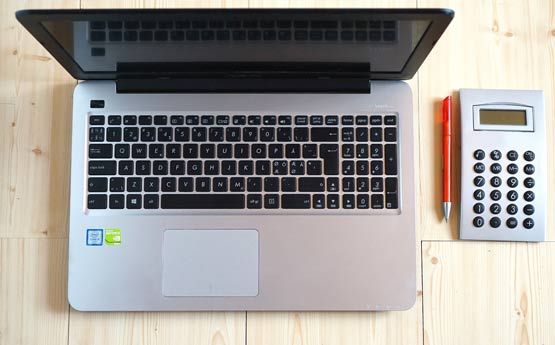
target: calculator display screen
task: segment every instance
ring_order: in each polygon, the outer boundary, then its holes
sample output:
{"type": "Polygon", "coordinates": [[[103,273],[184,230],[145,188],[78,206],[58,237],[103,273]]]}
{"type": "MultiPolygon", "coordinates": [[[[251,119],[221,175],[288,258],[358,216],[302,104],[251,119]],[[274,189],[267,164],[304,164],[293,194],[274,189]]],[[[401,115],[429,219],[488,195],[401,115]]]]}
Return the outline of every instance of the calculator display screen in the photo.
{"type": "Polygon", "coordinates": [[[480,109],[480,124],[485,125],[510,125],[525,126],[527,125],[526,116],[526,111],[524,110],[483,109],[480,109]]]}

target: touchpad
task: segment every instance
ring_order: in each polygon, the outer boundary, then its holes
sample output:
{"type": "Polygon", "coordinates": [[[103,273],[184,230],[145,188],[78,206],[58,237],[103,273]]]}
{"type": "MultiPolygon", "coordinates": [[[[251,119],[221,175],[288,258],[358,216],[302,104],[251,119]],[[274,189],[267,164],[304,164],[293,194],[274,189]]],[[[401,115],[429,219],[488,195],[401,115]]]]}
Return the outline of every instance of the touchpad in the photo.
{"type": "Polygon", "coordinates": [[[258,264],[259,260],[258,231],[254,230],[241,230],[168,230],[164,231],[163,256],[163,277],[162,288],[164,296],[256,296],[258,292],[258,264]]]}

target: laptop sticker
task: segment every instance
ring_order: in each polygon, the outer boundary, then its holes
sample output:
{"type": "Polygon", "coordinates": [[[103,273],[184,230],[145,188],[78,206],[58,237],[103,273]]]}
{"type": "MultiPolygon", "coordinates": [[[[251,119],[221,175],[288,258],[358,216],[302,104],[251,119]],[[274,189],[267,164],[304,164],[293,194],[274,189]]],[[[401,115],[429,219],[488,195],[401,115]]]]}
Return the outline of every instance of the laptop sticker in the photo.
{"type": "Polygon", "coordinates": [[[103,240],[103,229],[87,229],[86,244],[88,246],[102,246],[103,240]]]}
{"type": "Polygon", "coordinates": [[[114,246],[121,245],[121,230],[117,228],[106,228],[105,231],[105,244],[107,245],[114,246]]]}

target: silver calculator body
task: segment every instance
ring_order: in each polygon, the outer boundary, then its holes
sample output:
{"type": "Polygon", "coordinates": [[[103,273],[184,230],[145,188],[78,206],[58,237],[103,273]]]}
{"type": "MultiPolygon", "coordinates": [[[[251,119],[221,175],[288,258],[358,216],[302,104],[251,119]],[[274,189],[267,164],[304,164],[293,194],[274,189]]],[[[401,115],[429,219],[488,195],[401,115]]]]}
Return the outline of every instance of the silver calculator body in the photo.
{"type": "Polygon", "coordinates": [[[523,90],[460,89],[461,120],[461,203],[460,238],[468,240],[525,241],[544,241],[546,225],[546,200],[547,188],[546,135],[543,91],[523,90]]]}

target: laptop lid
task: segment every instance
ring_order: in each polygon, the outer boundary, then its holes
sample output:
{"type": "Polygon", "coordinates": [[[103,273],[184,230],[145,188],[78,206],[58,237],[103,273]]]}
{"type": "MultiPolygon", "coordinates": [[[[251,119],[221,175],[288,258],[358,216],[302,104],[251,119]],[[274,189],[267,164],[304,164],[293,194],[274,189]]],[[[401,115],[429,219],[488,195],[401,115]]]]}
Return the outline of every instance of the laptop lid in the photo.
{"type": "Polygon", "coordinates": [[[24,10],[16,12],[16,17],[75,79],[174,78],[284,78],[304,76],[320,78],[411,79],[454,16],[453,11],[445,9],[145,9],[141,10],[24,10]]]}

